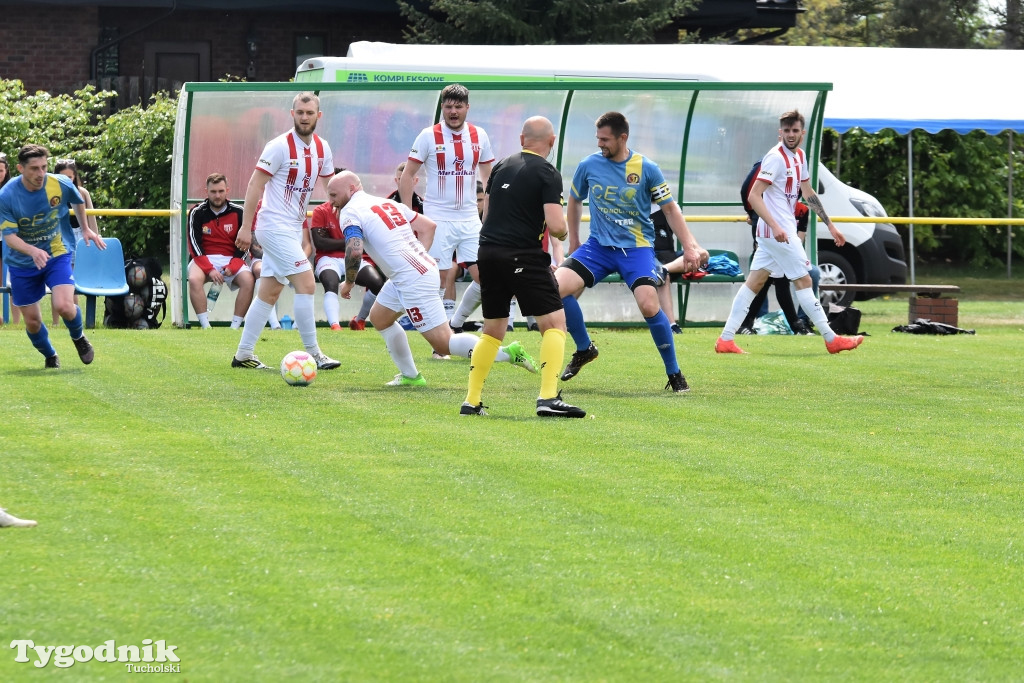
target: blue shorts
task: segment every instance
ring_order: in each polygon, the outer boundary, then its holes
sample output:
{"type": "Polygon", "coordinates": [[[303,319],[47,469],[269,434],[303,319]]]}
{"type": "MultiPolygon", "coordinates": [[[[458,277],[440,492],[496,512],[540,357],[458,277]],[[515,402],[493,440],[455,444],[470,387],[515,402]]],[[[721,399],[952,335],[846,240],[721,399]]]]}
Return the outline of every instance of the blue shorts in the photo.
{"type": "Polygon", "coordinates": [[[581,277],[588,288],[593,286],[611,273],[618,273],[631,290],[642,285],[657,286],[660,282],[660,270],[652,247],[637,247],[631,248],[611,247],[600,245],[595,239],[591,238],[585,242],[563,262],[562,267],[569,267],[581,277]]]}
{"type": "Polygon", "coordinates": [[[72,256],[69,252],[49,259],[43,269],[39,270],[34,268],[26,269],[14,267],[9,267],[11,286],[12,305],[20,307],[32,305],[42,300],[45,296],[47,286],[52,290],[57,286],[64,285],[74,286],[71,263],[72,256]]]}

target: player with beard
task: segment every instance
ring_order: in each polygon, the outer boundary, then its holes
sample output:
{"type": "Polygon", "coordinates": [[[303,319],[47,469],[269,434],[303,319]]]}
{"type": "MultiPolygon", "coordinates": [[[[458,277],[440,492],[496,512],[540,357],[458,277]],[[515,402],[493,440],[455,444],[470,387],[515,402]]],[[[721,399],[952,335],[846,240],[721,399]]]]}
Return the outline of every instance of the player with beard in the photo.
{"type": "MultiPolygon", "coordinates": [[[[405,330],[395,322],[405,313],[437,354],[470,357],[479,338],[468,333],[452,333],[438,293],[440,277],[436,260],[427,253],[436,231],[436,223],[399,202],[366,194],[357,175],[344,170],[329,182],[328,195],[330,202],[339,212],[338,220],[346,239],[345,280],[340,289],[340,297],[348,299],[360,268],[364,247],[387,278],[370,310],[369,319],[384,340],[390,356],[400,371],[387,386],[424,386],[427,382],[415,365],[405,330]]],[[[517,341],[497,350],[496,358],[536,373],[535,363],[517,341]]]]}
{"type": "Polygon", "coordinates": [[[334,171],[333,157],[328,143],[313,132],[322,115],[318,96],[311,92],[300,92],[294,97],[291,112],[294,128],[267,143],[249,181],[245,197],[242,225],[236,239],[237,248],[245,252],[252,242],[252,227],[258,210],[259,241],[263,249],[262,269],[258,291],[246,315],[244,329],[236,352],[232,359],[232,367],[268,369],[254,354],[255,345],[285,285],[290,282],[295,291],[294,316],[304,347],[316,360],[318,369],[335,369],[341,363],[325,355],[318,345],[314,314],[315,281],[311,263],[303,247],[303,227],[309,198],[319,178],[329,179],[334,171]]]}
{"type": "MultiPolygon", "coordinates": [[[[468,89],[458,84],[450,84],[442,90],[442,121],[421,131],[413,144],[400,181],[399,192],[402,203],[412,207],[415,179],[420,167],[426,164],[427,181],[423,200],[424,214],[438,224],[437,231],[430,253],[441,267],[442,283],[451,264],[454,251],[458,263],[464,263],[473,280],[464,293],[459,308],[450,317],[454,328],[458,329],[480,302],[480,291],[477,261],[481,223],[475,200],[477,174],[486,185],[494,158],[489,139],[485,130],[466,121],[470,107],[468,89]]],[[[454,308],[454,301],[444,301],[446,312],[454,308]]]]}
{"type": "Polygon", "coordinates": [[[654,162],[628,147],[629,125],[622,113],[607,112],[595,121],[598,152],[583,159],[574,173],[567,211],[570,255],[556,271],[568,329],[578,349],[560,377],[564,382],[578,374],[582,366],[597,358],[598,353],[587,332],[578,299],[585,287],[592,287],[610,273],[618,273],[631,290],[663,361],[668,379],[666,387],[677,393],[688,391],[689,387],[678,365],[670,320],[661,309],[656,287],[660,281],[660,271],[653,248],[655,233],[650,217],[652,201],[659,204],[670,226],[683,247],[687,272],[707,263],[709,253],[701,248],[691,233],[660,169],[654,162]],[[590,195],[590,238],[580,245],[579,232],[583,201],[590,195]]]}
{"type": "Polygon", "coordinates": [[[760,170],[748,194],[749,204],[759,217],[756,232],[757,249],[752,259],[748,277],[735,296],[729,317],[714,347],[717,353],[746,353],[734,342],[734,336],[747,313],[754,298],[773,273],[782,273],[793,282],[798,303],[821,333],[830,354],[854,349],[862,343],[863,336],[844,337],[836,335],[829,325],[825,313],[811,287],[812,280],[808,270],[810,264],[798,235],[794,207],[801,193],[806,203],[826,224],[837,246],[845,245],[845,238],[828,217],[811,184],[805,155],[800,146],[806,133],[804,116],[795,110],[782,114],[779,120],[779,143],[763,157],[760,170]]]}
{"type": "Polygon", "coordinates": [[[207,199],[190,210],[188,217],[189,250],[192,258],[188,268],[188,281],[189,297],[201,328],[210,328],[207,300],[203,287],[207,281],[216,286],[227,284],[230,289],[237,291],[231,328],[239,328],[252,300],[255,280],[250,267],[244,260],[246,253],[239,250],[235,244],[243,213],[243,207],[228,199],[229,188],[225,176],[220,173],[211,173],[206,180],[207,199]]]}

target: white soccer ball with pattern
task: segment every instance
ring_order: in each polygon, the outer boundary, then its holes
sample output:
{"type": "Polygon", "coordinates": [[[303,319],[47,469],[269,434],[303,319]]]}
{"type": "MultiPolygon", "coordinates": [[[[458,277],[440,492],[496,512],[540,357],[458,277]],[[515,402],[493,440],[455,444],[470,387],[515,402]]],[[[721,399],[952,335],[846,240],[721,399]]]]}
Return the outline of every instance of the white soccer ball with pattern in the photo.
{"type": "Polygon", "coordinates": [[[304,351],[292,351],[282,359],[280,368],[281,374],[287,384],[294,386],[307,386],[312,383],[317,374],[317,364],[312,355],[304,351]]]}

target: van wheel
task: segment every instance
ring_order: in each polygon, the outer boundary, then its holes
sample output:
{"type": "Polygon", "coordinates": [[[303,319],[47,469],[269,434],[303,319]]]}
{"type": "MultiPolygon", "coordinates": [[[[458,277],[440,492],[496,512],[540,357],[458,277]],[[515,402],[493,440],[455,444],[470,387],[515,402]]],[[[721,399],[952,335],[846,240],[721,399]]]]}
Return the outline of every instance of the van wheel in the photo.
{"type": "MultiPolygon", "coordinates": [[[[821,274],[819,283],[832,285],[857,284],[857,276],[851,264],[843,257],[835,252],[825,251],[819,251],[818,258],[818,264],[821,274]]],[[[855,292],[837,290],[835,291],[819,291],[819,299],[824,309],[828,311],[828,304],[833,303],[846,307],[852,304],[855,298],[855,292]]]]}

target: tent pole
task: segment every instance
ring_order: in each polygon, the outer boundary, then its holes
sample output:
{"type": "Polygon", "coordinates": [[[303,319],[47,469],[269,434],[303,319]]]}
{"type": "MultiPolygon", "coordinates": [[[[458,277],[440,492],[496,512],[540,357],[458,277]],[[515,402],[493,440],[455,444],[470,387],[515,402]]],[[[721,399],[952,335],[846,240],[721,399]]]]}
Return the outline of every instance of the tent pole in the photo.
{"type": "MultiPolygon", "coordinates": [[[[912,132],[912,128],[908,133],[908,151],[907,155],[908,171],[908,217],[914,218],[914,199],[913,166],[912,157],[913,153],[912,132]]],[[[916,284],[915,263],[915,252],[914,223],[909,223],[909,240],[910,284],[916,284]]]]}
{"type": "Polygon", "coordinates": [[[836,158],[835,176],[840,179],[841,177],[842,141],[843,137],[843,133],[838,133],[837,137],[836,158]]]}
{"type": "MultiPolygon", "coordinates": [[[[1013,182],[1014,174],[1013,151],[1014,151],[1013,138],[1014,133],[1011,129],[1008,133],[1008,212],[1007,217],[1013,219],[1013,182]]],[[[1012,233],[1013,225],[1007,225],[1007,279],[1012,278],[1012,233]]]]}

